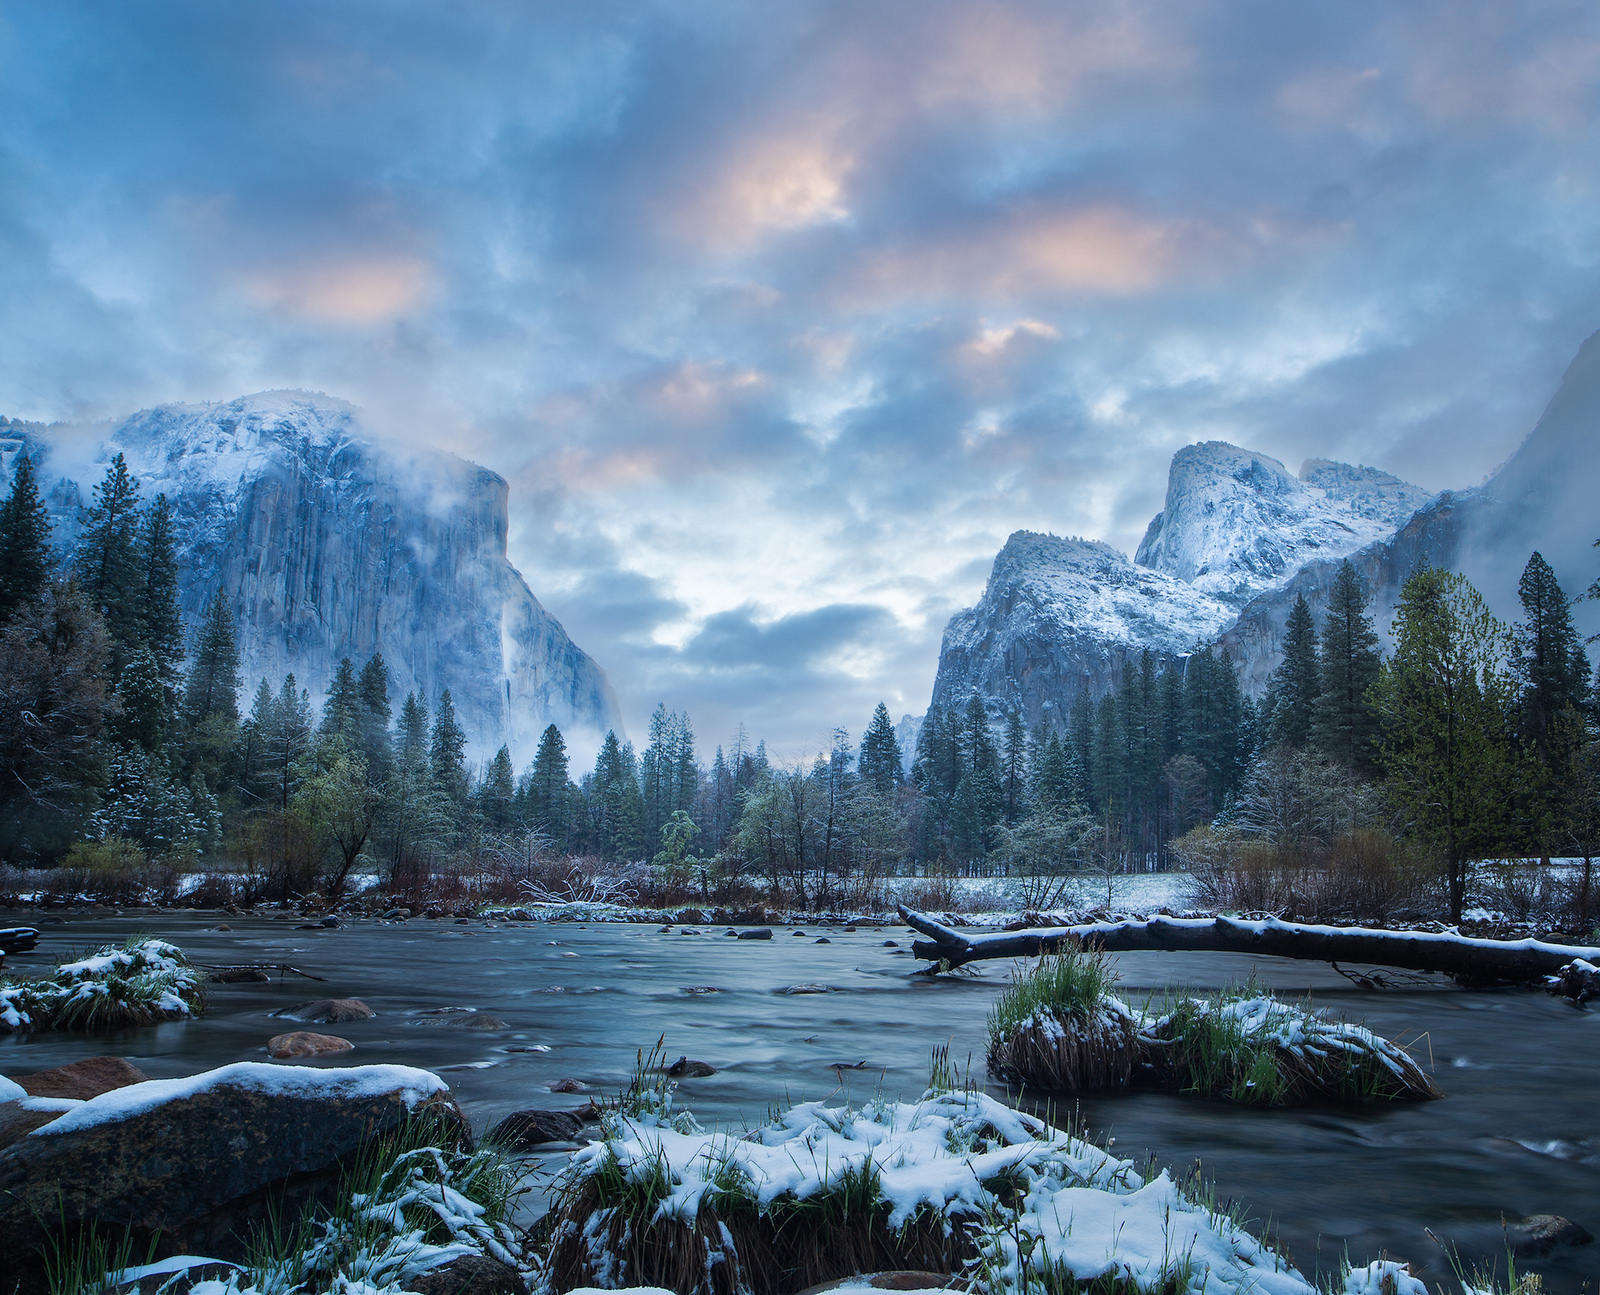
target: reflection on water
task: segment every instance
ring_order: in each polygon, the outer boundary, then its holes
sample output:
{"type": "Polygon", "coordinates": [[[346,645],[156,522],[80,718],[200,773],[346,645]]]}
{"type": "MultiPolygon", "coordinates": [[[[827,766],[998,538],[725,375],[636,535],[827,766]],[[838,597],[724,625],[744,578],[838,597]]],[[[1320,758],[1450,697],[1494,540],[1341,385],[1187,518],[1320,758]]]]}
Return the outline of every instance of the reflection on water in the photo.
{"type": "MultiPolygon", "coordinates": [[[[714,1076],[683,1080],[679,1099],[705,1121],[760,1122],[773,1101],[920,1092],[933,1044],[949,1043],[952,1060],[982,1081],[985,1014],[1008,969],[991,963],[974,975],[928,980],[907,975],[917,967],[903,935],[888,949],[883,929],[829,930],[827,945],[778,927],[771,942],[713,938],[686,941],[648,926],[530,927],[354,923],[339,930],[297,931],[289,919],[229,919],[233,932],[212,932],[216,917],[143,914],[45,925],[39,953],[15,957],[10,970],[47,966],[105,941],[150,932],[175,940],[199,963],[283,962],[326,978],[213,987],[206,1017],[93,1040],[55,1035],[0,1039],[0,1073],[22,1073],[106,1051],[121,1053],[158,1079],[263,1056],[265,1040],[285,1027],[267,1014],[316,997],[361,997],[379,1013],[374,1019],[318,1028],[350,1039],[357,1048],[320,1064],[400,1063],[442,1071],[478,1129],[523,1106],[579,1107],[585,1093],[551,1093],[550,1085],[569,1078],[604,1094],[622,1088],[637,1054],[663,1037],[668,1059],[685,1056],[716,1066],[714,1076]],[[406,1028],[420,1013],[460,1007],[502,1019],[505,1029],[406,1028]]],[[[1176,982],[1206,989],[1251,976],[1287,994],[1313,992],[1316,1001],[1412,1046],[1448,1095],[1441,1102],[1373,1111],[1258,1112],[1150,1092],[1082,1101],[1073,1112],[1080,1128],[1113,1140],[1118,1153],[1188,1171],[1197,1164],[1223,1200],[1241,1201],[1307,1271],[1386,1252],[1414,1262],[1432,1281],[1447,1277],[1450,1266],[1423,1229],[1489,1252],[1499,1245],[1501,1218],[1555,1212],[1600,1234],[1600,1187],[1593,1096],[1600,1060],[1600,1012],[1578,1012],[1538,992],[1463,993],[1447,987],[1376,993],[1359,990],[1320,964],[1254,960],[1237,954],[1121,954],[1122,995],[1137,1005],[1176,982]]],[[[1596,1289],[1600,1245],[1517,1266],[1543,1271],[1550,1295],[1596,1289]]]]}

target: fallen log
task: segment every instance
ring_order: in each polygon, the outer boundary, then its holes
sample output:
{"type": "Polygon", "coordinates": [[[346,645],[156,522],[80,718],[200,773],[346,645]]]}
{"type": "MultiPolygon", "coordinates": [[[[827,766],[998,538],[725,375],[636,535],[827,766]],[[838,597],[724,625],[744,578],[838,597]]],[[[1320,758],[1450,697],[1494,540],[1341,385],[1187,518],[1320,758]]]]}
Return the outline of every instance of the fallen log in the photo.
{"type": "Polygon", "coordinates": [[[1033,957],[1086,943],[1109,951],[1208,951],[1371,965],[1445,974],[1468,986],[1535,983],[1559,976],[1575,959],[1600,964],[1600,949],[1560,945],[1532,939],[1502,941],[1469,937],[1452,932],[1401,931],[1294,923],[1271,919],[1157,917],[982,934],[963,933],[937,922],[928,915],[900,906],[899,915],[914,930],[930,938],[913,942],[912,953],[933,963],[928,974],[985,959],[1033,957]]]}
{"type": "Polygon", "coordinates": [[[292,974],[314,981],[326,983],[327,978],[303,970],[288,964],[263,962],[240,964],[210,964],[198,962],[191,964],[207,971],[211,979],[225,981],[229,978],[243,979],[242,973],[276,971],[282,974],[292,974]]]}

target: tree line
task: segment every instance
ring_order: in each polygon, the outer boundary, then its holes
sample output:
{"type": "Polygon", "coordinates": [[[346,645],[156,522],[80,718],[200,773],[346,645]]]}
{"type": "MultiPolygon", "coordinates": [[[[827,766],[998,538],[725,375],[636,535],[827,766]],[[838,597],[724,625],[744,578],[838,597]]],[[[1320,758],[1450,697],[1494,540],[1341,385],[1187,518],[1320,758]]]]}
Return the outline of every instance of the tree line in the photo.
{"type": "Polygon", "coordinates": [[[1035,879],[1088,868],[1110,874],[1190,862],[1231,841],[1264,842],[1280,857],[1325,861],[1340,841],[1372,832],[1429,852],[1460,914],[1469,861],[1489,853],[1588,854],[1600,829],[1595,687],[1568,600],[1547,563],[1534,553],[1519,585],[1524,618],[1502,626],[1463,577],[1429,569],[1412,576],[1402,595],[1386,660],[1354,567],[1341,566],[1320,626],[1302,597],[1288,619],[1281,662],[1259,703],[1243,695],[1232,661],[1211,645],[1177,658],[1142,652],[1098,701],[1081,692],[1056,722],[1028,728],[1018,713],[995,716],[980,697],[925,717],[914,752],[905,752],[882,702],[856,744],[844,728],[810,764],[780,765],[742,731],[703,763],[689,716],[657,706],[642,752],[608,732],[590,769],[575,774],[560,729],[548,726],[529,765],[518,771],[506,747],[475,768],[449,692],[394,700],[382,655],[338,664],[319,714],[295,676],[260,684],[244,708],[233,618],[220,589],[188,637],[178,607],[172,509],[163,495],[146,502],[120,454],[95,489],[71,566],[60,565],[30,459],[19,458],[0,524],[0,857],[15,864],[118,857],[227,860],[257,872],[282,899],[318,889],[338,895],[358,869],[402,879],[454,866],[528,874],[554,858],[650,866],[661,885],[711,898],[754,887],[810,907],[860,900],[891,873],[996,872],[1035,879]]]}

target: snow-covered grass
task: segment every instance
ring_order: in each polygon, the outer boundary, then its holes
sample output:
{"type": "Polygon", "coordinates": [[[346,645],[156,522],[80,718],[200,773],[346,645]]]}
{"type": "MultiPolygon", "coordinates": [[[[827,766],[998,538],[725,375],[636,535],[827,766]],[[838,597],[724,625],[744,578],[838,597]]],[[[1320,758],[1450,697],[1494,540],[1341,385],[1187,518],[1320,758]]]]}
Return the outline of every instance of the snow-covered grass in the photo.
{"type": "Polygon", "coordinates": [[[1113,994],[1114,976],[1103,952],[1079,947],[1041,958],[1032,968],[1016,974],[1010,987],[998,998],[989,1018],[988,1066],[995,1076],[1044,1091],[1075,1092],[1126,1086],[1140,1066],[1147,1076],[1175,1089],[1257,1106],[1281,1106],[1321,1101],[1360,1102],[1432,1098],[1440,1094],[1404,1049],[1358,1025],[1332,1020],[1309,1005],[1282,1002],[1252,985],[1200,998],[1180,996],[1159,1009],[1137,1013],[1113,994]]]}
{"type": "Polygon", "coordinates": [[[1111,993],[1115,978],[1107,959],[1097,951],[1074,948],[1043,959],[1031,969],[1015,971],[1010,985],[997,999],[989,1017],[987,1064],[997,1077],[1055,1092],[1089,1091],[1128,1085],[1138,1058],[1138,1025],[1135,1015],[1111,993]]]}
{"type": "Polygon", "coordinates": [[[0,979],[0,1033],[55,1029],[96,1032],[183,1018],[197,1013],[202,1003],[201,974],[192,968],[182,950],[164,940],[147,938],[131,940],[123,946],[107,946],[91,957],[58,966],[48,978],[37,980],[0,979]]]}
{"type": "Polygon", "coordinates": [[[435,1146],[435,1124],[421,1117],[391,1137],[367,1144],[360,1158],[345,1171],[335,1202],[325,1212],[277,1220],[255,1237],[248,1257],[226,1274],[190,1284],[186,1271],[219,1263],[202,1257],[133,1266],[126,1244],[92,1233],[51,1258],[50,1295],[101,1295],[148,1277],[166,1277],[172,1290],[198,1295],[312,1295],[316,1292],[339,1292],[343,1295],[401,1295],[419,1277],[465,1255],[484,1255],[524,1272],[524,1251],[510,1220],[512,1201],[522,1188],[519,1175],[492,1149],[469,1153],[435,1146]]]}
{"type": "Polygon", "coordinates": [[[1304,1004],[1285,1003],[1249,985],[1203,997],[1185,997],[1168,1004],[1164,1013],[1147,1013],[1140,1037],[1145,1057],[1165,1080],[1178,1089],[1256,1106],[1282,1106],[1322,1101],[1359,1102],[1431,1099],[1441,1094],[1404,1049],[1358,1025],[1334,1020],[1304,1004]]]}
{"type": "MultiPolygon", "coordinates": [[[[1299,1272],[1232,1219],[1161,1173],[1145,1178],[1131,1164],[977,1092],[932,1089],[913,1104],[879,1099],[857,1108],[808,1103],[787,1108],[750,1133],[683,1131],[649,1113],[617,1120],[604,1139],[575,1154],[557,1183],[550,1251],[538,1279],[543,1291],[660,1287],[688,1295],[771,1295],[866,1271],[904,1269],[962,1273],[982,1295],[1048,1295],[1098,1291],[1108,1295],[1192,1295],[1250,1291],[1257,1295],[1314,1295],[1315,1289],[1299,1272]]],[[[1343,1288],[1350,1295],[1383,1289],[1398,1295],[1423,1295],[1421,1286],[1391,1263],[1354,1271],[1343,1288]]]]}

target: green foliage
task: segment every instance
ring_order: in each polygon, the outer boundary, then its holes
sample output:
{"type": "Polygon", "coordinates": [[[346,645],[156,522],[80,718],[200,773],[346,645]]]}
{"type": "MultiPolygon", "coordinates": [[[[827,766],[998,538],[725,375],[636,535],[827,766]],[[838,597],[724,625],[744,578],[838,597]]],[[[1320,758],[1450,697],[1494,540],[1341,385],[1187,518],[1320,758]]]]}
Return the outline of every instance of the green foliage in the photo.
{"type": "Polygon", "coordinates": [[[1297,596],[1287,622],[1283,646],[1283,659],[1268,684],[1267,735],[1270,742],[1296,750],[1302,749],[1311,739],[1320,691],[1318,650],[1314,624],[1309,606],[1302,594],[1297,596]]]}
{"type": "Polygon", "coordinates": [[[0,1033],[57,1029],[95,1033],[183,1018],[199,1012],[203,1005],[200,974],[192,968],[180,949],[164,941],[136,937],[122,946],[106,946],[90,957],[58,966],[49,978],[27,982],[0,976],[0,1033]]]}
{"type": "Polygon", "coordinates": [[[0,624],[4,623],[22,606],[38,598],[44,593],[49,579],[51,527],[48,512],[39,495],[32,457],[25,453],[17,458],[13,472],[11,488],[0,510],[0,624]]]}
{"type": "Polygon", "coordinates": [[[1116,979],[1104,953],[1097,949],[1072,946],[1041,958],[1030,970],[1014,973],[1010,984],[996,1000],[989,1017],[988,1032],[991,1044],[1008,1036],[1041,1013],[1086,1022],[1094,1018],[1111,998],[1116,979]]]}
{"type": "Polygon", "coordinates": [[[1511,730],[1516,691],[1505,666],[1510,636],[1465,577],[1427,568],[1407,580],[1396,612],[1394,656],[1383,665],[1367,697],[1380,725],[1380,767],[1390,800],[1407,817],[1407,834],[1437,850],[1447,879],[1452,918],[1461,919],[1469,861],[1494,850],[1509,834],[1508,810],[1513,784],[1511,730]]]}
{"type": "Polygon", "coordinates": [[[874,795],[884,802],[892,801],[904,783],[903,755],[893,723],[886,705],[881,700],[877,705],[862,740],[857,771],[862,784],[874,795]]]}

